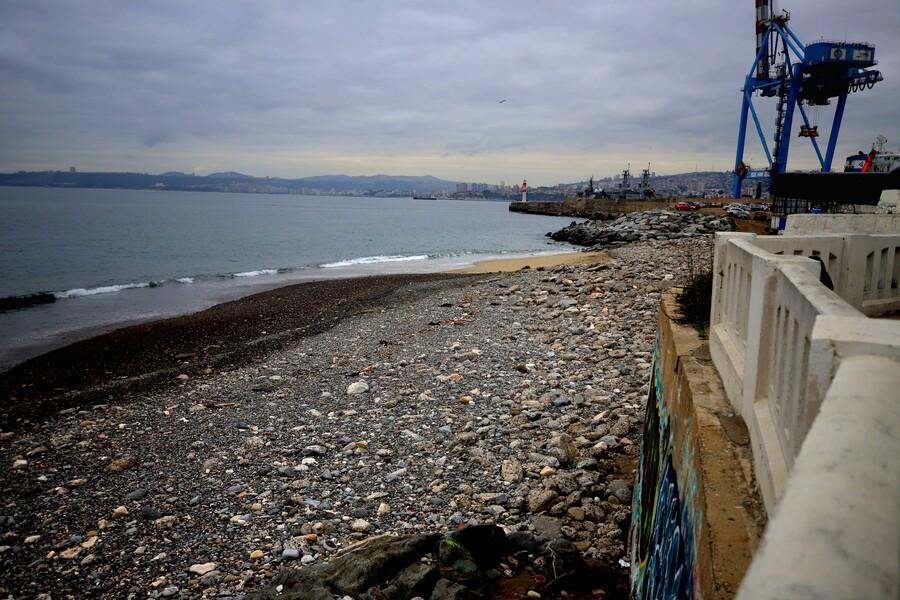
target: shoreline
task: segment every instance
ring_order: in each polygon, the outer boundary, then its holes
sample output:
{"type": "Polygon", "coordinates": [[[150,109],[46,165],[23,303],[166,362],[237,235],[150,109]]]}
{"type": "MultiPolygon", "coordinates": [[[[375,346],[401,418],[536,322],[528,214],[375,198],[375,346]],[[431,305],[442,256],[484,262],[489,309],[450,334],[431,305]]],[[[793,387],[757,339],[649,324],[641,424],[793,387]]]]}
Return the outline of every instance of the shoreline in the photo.
{"type": "Polygon", "coordinates": [[[482,273],[490,271],[481,265],[496,265],[496,271],[510,271],[528,264],[532,266],[561,264],[584,253],[574,248],[566,251],[515,253],[509,258],[499,255],[487,255],[476,257],[443,258],[419,261],[388,261],[376,263],[348,264],[339,268],[313,268],[250,278],[224,278],[223,283],[204,279],[192,284],[148,285],[125,285],[116,293],[59,298],[45,306],[41,303],[23,308],[14,308],[9,315],[0,309],[0,335],[8,335],[7,344],[0,348],[0,375],[27,361],[63,347],[126,327],[194,314],[222,304],[287,286],[339,279],[354,279],[376,276],[448,273],[482,273]],[[27,321],[40,323],[36,329],[26,325],[27,321]]]}
{"type": "MultiPolygon", "coordinates": [[[[376,277],[289,286],[214,307],[203,313],[125,329],[68,348],[1,392],[6,399],[33,394],[39,401],[0,429],[0,460],[8,466],[3,492],[6,577],[0,592],[15,596],[244,596],[264,592],[278,573],[327,563],[361,540],[373,536],[456,531],[463,524],[492,523],[532,540],[554,540],[601,569],[589,589],[602,588],[609,599],[628,598],[627,534],[656,329],[656,310],[663,292],[687,276],[689,257],[709,247],[687,239],[643,242],[611,250],[609,261],[526,269],[486,274],[451,273],[376,277]],[[57,389],[58,375],[96,386],[96,396],[57,389]]],[[[499,578],[498,585],[537,587],[533,571],[499,578]]]]}
{"type": "Polygon", "coordinates": [[[408,287],[452,284],[468,278],[463,275],[440,274],[376,276],[315,281],[286,285],[224,302],[194,313],[128,325],[60,347],[29,359],[0,374],[0,425],[8,426],[19,421],[39,421],[58,411],[110,400],[126,392],[136,395],[161,391],[176,382],[179,375],[198,376],[208,370],[243,366],[298,339],[326,330],[346,317],[374,309],[408,287]]]}
{"type": "Polygon", "coordinates": [[[200,311],[172,317],[127,323],[110,329],[100,326],[87,330],[95,335],[79,338],[27,359],[0,373],[0,424],[10,424],[19,420],[38,421],[59,410],[106,401],[125,391],[136,394],[160,390],[182,374],[190,376],[225,365],[233,368],[247,364],[260,355],[277,350],[298,339],[326,330],[345,318],[384,306],[394,300],[400,300],[418,287],[457,287],[480,275],[514,272],[526,268],[549,268],[562,265],[580,265],[599,262],[608,258],[604,253],[573,252],[481,261],[469,267],[432,273],[409,273],[335,278],[271,286],[262,283],[261,290],[216,304],[200,311]]]}
{"type": "Polygon", "coordinates": [[[494,259],[475,262],[473,266],[451,271],[451,273],[484,274],[502,272],[511,272],[526,268],[549,268],[566,265],[586,265],[601,262],[609,259],[609,255],[605,252],[591,251],[578,251],[578,252],[503,259],[494,259]]]}

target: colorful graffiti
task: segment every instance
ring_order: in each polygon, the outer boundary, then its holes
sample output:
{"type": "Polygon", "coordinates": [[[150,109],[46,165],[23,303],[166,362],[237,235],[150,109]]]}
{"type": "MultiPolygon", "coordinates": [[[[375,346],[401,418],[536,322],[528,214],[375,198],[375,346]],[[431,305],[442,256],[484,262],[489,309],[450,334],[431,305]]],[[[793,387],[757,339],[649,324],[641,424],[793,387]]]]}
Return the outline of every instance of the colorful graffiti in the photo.
{"type": "Polygon", "coordinates": [[[638,599],[684,599],[700,597],[697,558],[699,532],[702,527],[702,512],[697,492],[697,479],[694,467],[690,415],[675,411],[664,394],[659,357],[659,339],[654,354],[651,384],[647,403],[639,470],[634,502],[631,536],[631,575],[633,596],[638,599]]]}

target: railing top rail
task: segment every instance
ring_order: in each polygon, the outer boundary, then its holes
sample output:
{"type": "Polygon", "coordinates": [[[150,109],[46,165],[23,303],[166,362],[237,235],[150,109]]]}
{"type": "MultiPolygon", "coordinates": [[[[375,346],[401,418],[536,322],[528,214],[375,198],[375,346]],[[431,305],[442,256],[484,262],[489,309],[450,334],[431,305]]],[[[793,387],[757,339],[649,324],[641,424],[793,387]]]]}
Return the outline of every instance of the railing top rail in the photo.
{"type": "Polygon", "coordinates": [[[797,264],[796,259],[815,264],[809,259],[802,257],[784,257],[795,259],[794,264],[786,261],[779,265],[779,271],[804,297],[819,315],[828,315],[850,317],[864,317],[864,315],[833,291],[821,285],[820,280],[804,266],[797,264]]]}
{"type": "Polygon", "coordinates": [[[803,445],[777,513],[766,530],[765,540],[741,586],[737,599],[773,600],[796,596],[798,588],[804,590],[804,596],[843,599],[874,599],[897,597],[900,592],[900,573],[897,569],[900,541],[896,534],[900,525],[900,488],[896,485],[900,477],[900,461],[895,460],[900,452],[900,413],[896,409],[896,391],[900,385],[900,362],[885,356],[856,355],[841,362],[820,412],[803,445]]]}

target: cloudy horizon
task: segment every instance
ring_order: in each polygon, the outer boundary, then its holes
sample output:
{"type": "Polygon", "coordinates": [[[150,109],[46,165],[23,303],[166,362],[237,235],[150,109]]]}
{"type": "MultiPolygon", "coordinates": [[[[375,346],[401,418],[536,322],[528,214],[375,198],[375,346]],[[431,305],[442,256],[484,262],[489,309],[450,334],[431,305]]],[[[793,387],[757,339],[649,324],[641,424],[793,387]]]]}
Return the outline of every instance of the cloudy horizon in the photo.
{"type": "MultiPolygon", "coordinates": [[[[198,174],[235,170],[251,175],[295,178],[319,175],[431,175],[448,180],[545,185],[616,175],[630,163],[633,172],[650,165],[658,175],[733,168],[742,86],[754,54],[754,10],[750,1],[527,2],[465,0],[448,5],[411,0],[383,4],[349,0],[331,2],[93,1],[86,3],[0,0],[0,115],[0,172],[76,168],[80,171],[194,172],[198,174]]],[[[849,96],[834,165],[838,169],[846,155],[868,149],[877,135],[887,135],[890,147],[900,146],[900,12],[891,0],[852,5],[834,0],[795,0],[777,4],[791,12],[790,26],[806,43],[821,38],[873,42],[884,79],[871,90],[849,96]]],[[[789,169],[815,168],[815,153],[800,139],[793,141],[789,169]]],[[[753,166],[765,166],[762,148],[751,129],[745,157],[753,166]]],[[[821,130],[829,130],[833,106],[809,111],[821,130]]],[[[756,102],[764,126],[772,127],[775,100],[756,102]]]]}

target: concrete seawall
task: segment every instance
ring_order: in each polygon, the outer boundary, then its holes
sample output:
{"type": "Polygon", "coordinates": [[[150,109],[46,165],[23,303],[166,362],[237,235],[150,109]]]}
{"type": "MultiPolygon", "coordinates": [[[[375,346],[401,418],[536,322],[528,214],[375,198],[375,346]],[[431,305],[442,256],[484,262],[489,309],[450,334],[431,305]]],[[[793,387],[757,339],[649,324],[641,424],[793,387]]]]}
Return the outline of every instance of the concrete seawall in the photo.
{"type": "Polygon", "coordinates": [[[658,208],[670,208],[674,205],[674,201],[649,201],[568,198],[563,202],[512,202],[509,206],[510,211],[523,213],[556,216],[568,216],[576,218],[599,219],[609,219],[616,218],[629,213],[658,208]]]}
{"type": "Polygon", "coordinates": [[[712,364],[707,342],[691,327],[677,323],[672,317],[677,313],[673,294],[667,294],[661,303],[651,385],[646,412],[638,476],[635,486],[630,542],[632,591],[635,598],[730,598],[735,593],[750,563],[765,523],[765,516],[752,475],[749,437],[742,419],[728,405],[722,385],[712,364]]]}

